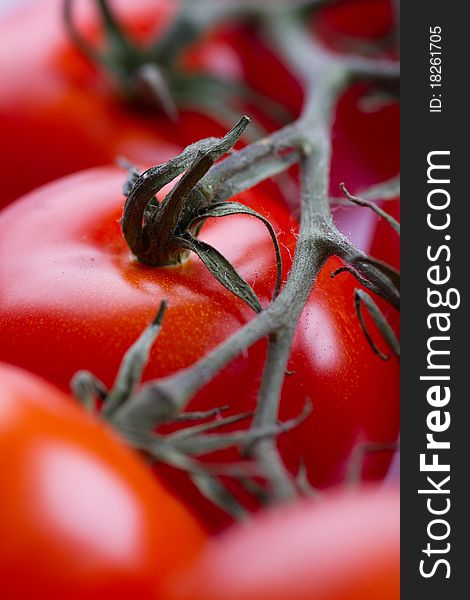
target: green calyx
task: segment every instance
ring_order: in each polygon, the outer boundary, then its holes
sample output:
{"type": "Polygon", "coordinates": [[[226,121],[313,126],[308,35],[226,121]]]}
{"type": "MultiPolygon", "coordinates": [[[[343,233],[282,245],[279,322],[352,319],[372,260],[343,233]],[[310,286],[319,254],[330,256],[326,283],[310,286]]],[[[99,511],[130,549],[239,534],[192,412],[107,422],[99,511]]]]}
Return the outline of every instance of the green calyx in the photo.
{"type": "MultiPolygon", "coordinates": [[[[64,23],[70,39],[77,49],[105,74],[121,99],[139,107],[161,112],[172,121],[177,121],[179,109],[195,110],[212,116],[216,113],[223,124],[232,123],[239,113],[238,104],[245,101],[262,106],[265,112],[281,123],[287,122],[293,117],[280,105],[239,82],[216,76],[206,72],[187,72],[177,63],[182,52],[197,41],[211,26],[229,19],[242,19],[251,15],[249,7],[211,5],[210,9],[190,0],[183,1],[179,12],[156,41],[145,46],[136,44],[123,29],[106,0],[95,0],[101,19],[104,38],[103,48],[95,48],[77,28],[73,16],[73,0],[64,0],[63,11],[64,23]]],[[[266,133],[260,129],[255,132],[261,134],[266,133]]]]}
{"type": "Polygon", "coordinates": [[[262,307],[253,289],[239,274],[230,262],[216,249],[197,237],[206,219],[212,217],[221,217],[237,214],[247,214],[261,220],[266,226],[272,239],[275,250],[278,273],[274,296],[279,292],[282,274],[282,266],[279,246],[273,227],[262,215],[238,202],[215,202],[211,200],[216,191],[212,185],[209,172],[213,164],[233,147],[249,123],[248,117],[242,117],[234,127],[222,138],[208,138],[186,148],[180,155],[161,165],[151,168],[140,175],[132,167],[123,191],[127,197],[121,221],[122,232],[131,250],[141,263],[155,267],[176,265],[185,261],[191,252],[195,253],[224,287],[243,300],[256,312],[260,312],[262,307]],[[156,195],[164,186],[183,173],[180,179],[160,204],[156,199],[156,195]]]}

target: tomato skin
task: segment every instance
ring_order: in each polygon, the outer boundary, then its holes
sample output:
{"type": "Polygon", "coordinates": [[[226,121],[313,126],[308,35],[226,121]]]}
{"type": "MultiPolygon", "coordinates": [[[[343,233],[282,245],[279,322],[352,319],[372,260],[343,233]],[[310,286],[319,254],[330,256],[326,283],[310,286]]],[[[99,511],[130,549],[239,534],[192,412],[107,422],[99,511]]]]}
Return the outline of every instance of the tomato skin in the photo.
{"type": "Polygon", "coordinates": [[[271,511],[259,516],[250,524],[233,528],[210,542],[188,574],[175,581],[166,600],[286,600],[399,600],[399,558],[400,552],[399,495],[397,489],[385,490],[366,489],[357,492],[328,495],[320,501],[303,502],[271,511]]]}
{"type": "MultiPolygon", "coordinates": [[[[8,337],[0,352],[8,361],[21,364],[66,390],[78,365],[95,372],[108,387],[112,384],[123,354],[153,318],[160,301],[166,298],[170,302],[164,327],[152,355],[145,377],[168,374],[190,364],[253,316],[254,312],[241,301],[232,297],[195,257],[182,265],[157,269],[142,265],[133,258],[122,235],[119,223],[123,208],[122,185],[127,175],[121,170],[113,167],[103,167],[72,175],[35,191],[7,208],[0,216],[2,234],[0,242],[2,291],[2,330],[8,337]],[[22,251],[13,248],[15,223],[20,222],[22,251]],[[23,209],[27,211],[27,219],[18,218],[23,209]],[[21,286],[12,286],[13,279],[22,281],[21,286]],[[64,335],[69,342],[64,348],[64,335]]],[[[265,306],[271,299],[275,283],[276,270],[272,243],[264,226],[252,217],[234,216],[204,225],[202,238],[224,250],[224,239],[226,255],[238,264],[241,274],[257,281],[254,286],[265,306]]],[[[245,202],[264,210],[283,240],[293,243],[295,238],[289,231],[297,226],[283,207],[249,192],[242,195],[245,202]]],[[[289,249],[283,248],[283,256],[289,266],[289,249]]]]}
{"type": "Polygon", "coordinates": [[[163,490],[136,456],[128,450],[100,423],[85,413],[68,397],[42,380],[14,367],[0,364],[0,486],[2,490],[0,501],[0,597],[22,600],[29,598],[69,599],[128,598],[133,596],[155,600],[161,598],[162,582],[172,572],[187,566],[202,546],[205,536],[199,526],[178,501],[163,490]]]}
{"type": "MultiPolygon", "coordinates": [[[[181,266],[158,269],[142,266],[133,259],[121,235],[119,223],[123,205],[121,190],[123,175],[117,168],[100,168],[73,175],[37,190],[5,209],[0,216],[0,359],[27,368],[65,389],[77,369],[89,369],[108,386],[112,385],[122,356],[152,318],[161,299],[170,301],[164,324],[144,374],[144,380],[164,376],[188,366],[253,317],[254,312],[224,289],[208,272],[194,255],[181,266]]],[[[346,272],[331,280],[330,273],[343,264],[334,257],[324,267],[300,321],[288,367],[291,372],[284,381],[280,416],[283,420],[300,415],[308,398],[313,404],[313,412],[301,425],[278,439],[283,458],[294,473],[303,461],[313,484],[322,488],[344,481],[353,448],[364,442],[389,442],[397,439],[399,416],[399,365],[396,359],[385,362],[374,355],[363,334],[354,311],[354,290],[359,283],[346,272]]],[[[270,301],[275,281],[274,251],[264,226],[255,219],[241,215],[206,223],[200,236],[222,251],[253,286],[264,306],[270,301]]],[[[230,414],[253,410],[266,353],[265,339],[260,341],[231,363],[192,399],[189,410],[204,410],[228,404],[230,414]]],[[[284,208],[257,190],[240,195],[240,200],[268,217],[279,235],[285,272],[289,271],[294,248],[296,225],[284,208]]],[[[375,480],[384,477],[392,453],[369,455],[364,462],[363,478],[375,480]]],[[[194,506],[212,528],[218,529],[228,521],[206,504],[194,506]]],[[[169,484],[188,499],[188,479],[169,475],[169,484]]],[[[208,460],[237,460],[237,452],[226,451],[213,454],[208,460]]]]}

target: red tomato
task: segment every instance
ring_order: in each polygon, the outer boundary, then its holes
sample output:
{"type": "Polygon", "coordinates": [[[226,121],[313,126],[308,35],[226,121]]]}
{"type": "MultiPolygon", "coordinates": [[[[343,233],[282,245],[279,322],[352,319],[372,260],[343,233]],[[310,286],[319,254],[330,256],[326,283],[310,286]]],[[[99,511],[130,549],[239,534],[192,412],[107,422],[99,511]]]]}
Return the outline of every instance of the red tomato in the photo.
{"type": "MultiPolygon", "coordinates": [[[[179,151],[180,147],[203,137],[223,134],[224,128],[200,114],[182,113],[177,126],[162,114],[134,110],[115,96],[107,82],[73,46],[69,40],[62,19],[63,0],[43,0],[21,8],[2,18],[0,25],[0,75],[2,79],[2,91],[0,95],[0,129],[2,133],[2,149],[0,153],[1,206],[41,184],[74,171],[97,165],[112,163],[121,154],[135,163],[150,166],[167,159],[179,151]]],[[[159,33],[170,21],[179,4],[168,0],[139,0],[135,2],[113,0],[112,5],[135,40],[142,42],[159,33]]],[[[95,0],[74,2],[77,27],[86,37],[97,38],[100,29],[95,0]]]]}
{"type": "Polygon", "coordinates": [[[399,494],[395,489],[379,491],[371,489],[349,494],[327,496],[323,501],[299,503],[267,512],[251,523],[233,528],[218,538],[211,541],[188,574],[175,580],[166,600],[291,600],[398,600],[400,583],[400,551],[399,494]]]}
{"type": "Polygon", "coordinates": [[[120,443],[99,423],[90,417],[61,392],[26,372],[4,365],[0,365],[0,588],[0,597],[7,599],[24,600],[32,598],[65,599],[127,599],[133,597],[152,600],[160,599],[163,581],[172,572],[187,566],[202,546],[204,536],[198,525],[179,502],[162,489],[139,460],[120,443]]]}
{"type": "MultiPolygon", "coordinates": [[[[0,337],[0,359],[28,368],[65,389],[76,369],[91,369],[108,387],[113,382],[122,356],[152,318],[159,302],[165,298],[170,302],[162,331],[152,353],[144,379],[165,376],[193,363],[254,316],[252,311],[220,285],[193,254],[184,265],[157,269],[140,265],[131,256],[118,226],[124,202],[121,193],[123,174],[115,168],[99,168],[71,176],[39,189],[4,210],[0,217],[0,337]]],[[[388,442],[396,440],[399,420],[399,365],[395,358],[383,363],[373,352],[366,341],[354,311],[354,290],[359,283],[347,272],[332,280],[329,274],[342,264],[334,257],[324,267],[299,324],[286,377],[282,394],[281,419],[299,416],[308,397],[313,402],[313,412],[300,426],[278,439],[283,456],[294,473],[302,460],[314,485],[324,487],[343,480],[354,448],[364,442],[388,442]]],[[[276,271],[272,243],[263,225],[253,218],[241,215],[210,221],[203,227],[201,236],[229,258],[244,278],[252,284],[264,307],[272,296],[276,271]]],[[[231,414],[253,409],[267,349],[263,339],[234,361],[197,394],[188,408],[202,410],[228,404],[231,414]]],[[[256,190],[239,195],[243,202],[268,217],[279,235],[285,271],[289,271],[295,243],[295,224],[283,207],[256,190]]],[[[362,472],[365,479],[382,478],[390,460],[390,453],[368,455],[362,472]]],[[[210,526],[217,527],[227,520],[213,516],[214,509],[199,499],[190,502],[206,516],[210,526]]],[[[188,480],[174,476],[169,483],[187,497],[188,480]]],[[[233,460],[237,453],[226,452],[213,455],[210,460],[233,460]]]]}
{"type": "Polygon", "coordinates": [[[393,34],[395,17],[394,12],[393,0],[342,0],[320,8],[315,20],[315,29],[325,43],[338,50],[353,49],[358,46],[360,41],[376,43],[382,41],[393,34]]]}
{"type": "MultiPolygon", "coordinates": [[[[179,151],[180,147],[200,138],[224,133],[227,125],[193,112],[181,112],[179,122],[173,123],[161,113],[137,111],[116,97],[105,78],[70,44],[62,20],[62,0],[41,0],[0,19],[0,72],[3,85],[0,95],[0,127],[3,143],[0,150],[0,207],[39,185],[77,170],[112,163],[120,154],[141,166],[149,166],[167,159],[179,151]]],[[[301,109],[302,91],[299,84],[272,49],[249,28],[229,24],[209,33],[183,56],[179,68],[190,72],[203,71],[241,83],[245,82],[261,95],[277,102],[288,112],[278,119],[266,118],[269,108],[260,109],[264,102],[260,97],[236,104],[240,112],[246,112],[268,129],[276,128],[281,121],[297,115],[301,109]]],[[[397,161],[398,123],[394,109],[386,109],[369,115],[357,110],[357,93],[352,93],[340,105],[334,135],[335,148],[332,167],[332,193],[338,195],[337,183],[344,180],[354,192],[356,181],[361,189],[381,180],[383,171],[390,172],[390,161],[397,161]],[[366,171],[373,180],[362,178],[366,171]]],[[[179,4],[168,0],[111,0],[111,4],[133,39],[142,44],[154,38],[169,24],[179,4]]],[[[96,0],[74,0],[78,28],[86,36],[98,42],[100,28],[96,14],[96,0]]],[[[370,11],[374,23],[377,17],[373,2],[362,2],[363,6],[359,11],[361,24],[370,11]]],[[[395,165],[392,175],[399,169],[395,165]]]]}
{"type": "MultiPolygon", "coordinates": [[[[35,187],[69,173],[90,167],[113,163],[117,157],[124,156],[135,164],[148,167],[166,160],[179,152],[182,147],[203,137],[223,135],[231,124],[190,111],[180,111],[178,121],[174,123],[160,111],[133,107],[117,96],[104,76],[81,55],[69,40],[62,19],[63,0],[42,0],[12,12],[0,20],[0,64],[0,74],[3,83],[0,95],[0,128],[3,142],[0,151],[0,207],[35,187]]],[[[200,71],[237,82],[243,77],[243,70],[236,50],[237,36],[227,32],[211,32],[187,55],[183,54],[179,68],[193,74],[200,71]]],[[[169,0],[111,0],[110,4],[132,39],[141,44],[150,44],[170,23],[180,4],[169,0]]],[[[79,31],[98,44],[102,29],[97,15],[96,0],[74,0],[74,13],[79,31]]],[[[256,105],[250,106],[240,102],[237,111],[259,116],[266,127],[271,124],[256,105]]]]}

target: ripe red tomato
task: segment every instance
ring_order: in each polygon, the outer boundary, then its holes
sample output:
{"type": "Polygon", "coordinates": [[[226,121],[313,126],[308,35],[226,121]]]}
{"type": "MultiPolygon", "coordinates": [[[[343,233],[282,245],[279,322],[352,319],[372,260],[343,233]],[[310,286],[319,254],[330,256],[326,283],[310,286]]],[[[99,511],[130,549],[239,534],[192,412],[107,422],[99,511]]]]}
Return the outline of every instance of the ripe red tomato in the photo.
{"type": "MultiPolygon", "coordinates": [[[[71,176],[39,189],[5,209],[0,216],[0,337],[0,359],[30,369],[65,389],[77,369],[91,369],[108,387],[113,382],[122,356],[152,318],[159,302],[165,298],[170,302],[161,334],[152,352],[144,379],[165,376],[194,362],[254,316],[250,308],[226,291],[207,271],[195,255],[180,266],[154,269],[137,263],[130,254],[121,234],[119,223],[123,205],[121,190],[123,174],[115,168],[99,168],[71,176]]],[[[281,418],[285,420],[301,414],[307,398],[313,403],[313,412],[299,427],[280,437],[279,444],[286,464],[295,472],[302,460],[314,485],[324,487],[344,480],[353,448],[364,442],[391,442],[397,438],[399,415],[399,365],[395,358],[383,363],[370,349],[354,312],[354,290],[359,283],[346,272],[331,280],[330,275],[342,262],[334,257],[324,267],[299,324],[282,393],[281,418]]],[[[264,307],[271,298],[276,274],[273,245],[262,224],[253,218],[239,215],[206,223],[200,236],[229,258],[244,278],[252,284],[264,307]]],[[[188,408],[200,411],[229,404],[228,415],[253,409],[267,349],[263,339],[234,361],[197,394],[188,408]]],[[[240,195],[241,201],[268,217],[279,235],[285,272],[289,272],[297,227],[285,208],[256,190],[240,195]]],[[[387,468],[391,454],[384,453],[367,456],[363,471],[364,479],[381,479],[387,468]]],[[[199,497],[190,503],[215,528],[227,521],[199,497]]],[[[169,475],[170,484],[187,498],[188,478],[169,475]]],[[[238,454],[227,452],[211,455],[210,460],[233,460],[238,454]]]]}
{"type": "MultiPolygon", "coordinates": [[[[124,156],[135,164],[148,167],[168,159],[179,152],[182,147],[203,137],[223,135],[231,124],[216,118],[210,118],[203,112],[180,110],[177,123],[173,122],[161,111],[132,106],[117,96],[106,78],[71,44],[64,26],[62,14],[63,0],[43,0],[13,11],[0,19],[0,73],[3,83],[0,95],[0,128],[3,142],[0,151],[0,207],[37,186],[62,176],[85,168],[113,163],[117,157],[124,156]]],[[[132,39],[141,45],[155,40],[170,22],[178,9],[179,3],[166,0],[110,0],[110,4],[132,39]]],[[[183,55],[179,68],[193,74],[200,71],[236,81],[242,78],[240,59],[234,47],[238,37],[222,31],[206,36],[190,55],[183,55]]],[[[74,11],[77,27],[84,36],[98,44],[102,33],[95,0],[74,0],[74,11]]],[[[249,113],[256,116],[262,111],[251,105],[249,113]]],[[[249,108],[240,104],[240,114],[249,108]]]]}
{"type": "MultiPolygon", "coordinates": [[[[116,97],[105,78],[74,47],[67,36],[62,18],[63,0],[44,0],[21,8],[2,18],[0,24],[0,72],[3,83],[0,95],[0,128],[3,142],[0,154],[1,206],[39,185],[68,173],[93,166],[113,163],[117,156],[124,155],[134,163],[149,166],[167,159],[179,151],[180,147],[207,135],[221,135],[225,128],[201,114],[182,112],[177,125],[158,112],[135,110],[116,97]]],[[[139,0],[135,2],[113,0],[112,5],[134,39],[143,42],[156,36],[171,20],[179,4],[165,0],[139,0]]],[[[96,41],[100,30],[95,0],[74,2],[74,12],[79,30],[96,41]]]]}
{"type": "Polygon", "coordinates": [[[389,48],[394,46],[393,32],[396,17],[395,13],[394,0],[340,0],[321,7],[316,16],[314,23],[317,34],[321,37],[322,41],[334,49],[342,51],[354,51],[364,43],[379,43],[388,41],[389,48]]]}
{"type": "Polygon", "coordinates": [[[90,417],[61,392],[30,374],[12,367],[0,365],[0,596],[17,600],[33,598],[92,600],[101,598],[127,599],[133,597],[152,600],[160,599],[163,582],[172,572],[188,566],[200,549],[205,537],[199,526],[178,501],[161,488],[141,462],[98,422],[90,417]]]}
{"type": "MultiPolygon", "coordinates": [[[[0,19],[0,75],[3,83],[0,95],[0,127],[3,142],[0,151],[0,207],[37,186],[80,169],[111,163],[122,154],[138,165],[150,166],[172,157],[183,146],[200,138],[225,133],[227,124],[195,112],[181,111],[179,121],[174,123],[157,111],[136,110],[118,98],[104,77],[73,46],[67,36],[62,20],[62,0],[43,0],[21,8],[0,19]]],[[[302,92],[300,85],[272,49],[249,28],[230,23],[209,33],[183,56],[179,68],[192,73],[203,71],[251,86],[259,94],[276,102],[288,112],[275,122],[265,114],[270,110],[259,108],[264,104],[261,98],[236,104],[240,112],[246,112],[269,130],[297,115],[301,109],[302,92]]],[[[398,124],[396,107],[365,112],[357,108],[357,93],[347,94],[338,108],[334,137],[334,151],[332,169],[332,194],[338,195],[338,182],[344,181],[353,192],[380,181],[384,171],[394,176],[398,170],[398,124]],[[372,181],[362,176],[371,174],[372,181]]],[[[168,0],[109,0],[132,38],[141,44],[157,37],[174,16],[179,4],[168,0]]],[[[96,14],[96,0],[74,0],[78,29],[98,43],[100,28],[96,14]]],[[[374,2],[362,2],[375,20],[374,2]]],[[[359,10],[361,23],[365,21],[365,7],[359,10]]]]}
{"type": "Polygon", "coordinates": [[[400,558],[399,495],[396,489],[378,491],[367,489],[356,493],[334,495],[317,502],[303,502],[274,510],[261,515],[252,523],[234,528],[210,542],[190,572],[174,581],[166,600],[297,600],[398,600],[400,583],[400,558]]]}
{"type": "MultiPolygon", "coordinates": [[[[91,166],[113,162],[117,155],[124,154],[137,161],[148,159],[157,162],[174,152],[175,146],[165,132],[165,120],[157,118],[152,119],[129,112],[111,97],[107,86],[88,63],[70,44],[62,22],[62,0],[47,0],[30,4],[6,15],[1,21],[1,34],[0,71],[3,82],[0,98],[0,126],[3,141],[0,162],[2,189],[0,196],[0,206],[41,184],[73,171],[91,166]]],[[[161,25],[169,19],[170,3],[161,1],[155,2],[139,2],[135,14],[141,22],[149,13],[150,4],[156,5],[157,23],[161,25]]],[[[88,35],[96,24],[92,2],[76,2],[80,25],[88,35]]],[[[120,2],[124,10],[127,4],[120,2]]]]}

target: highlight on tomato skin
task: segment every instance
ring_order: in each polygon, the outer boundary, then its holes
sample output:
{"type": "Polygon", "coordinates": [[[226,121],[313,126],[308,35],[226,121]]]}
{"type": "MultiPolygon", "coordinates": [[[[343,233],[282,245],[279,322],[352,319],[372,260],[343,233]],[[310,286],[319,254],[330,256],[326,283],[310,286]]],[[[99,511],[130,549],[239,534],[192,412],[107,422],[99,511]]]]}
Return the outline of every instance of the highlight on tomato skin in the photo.
{"type": "Polygon", "coordinates": [[[265,512],[252,522],[232,528],[208,544],[192,568],[185,574],[171,581],[165,600],[398,600],[400,596],[400,548],[399,497],[398,489],[366,488],[360,490],[334,491],[318,499],[306,500],[265,512]]]}
{"type": "Polygon", "coordinates": [[[98,421],[88,415],[68,397],[39,378],[13,367],[0,363],[0,598],[7,600],[28,600],[32,598],[55,600],[96,600],[104,598],[158,600],[166,577],[171,573],[189,565],[205,541],[204,533],[180,502],[168,494],[150,474],[144,464],[98,421]]]}

